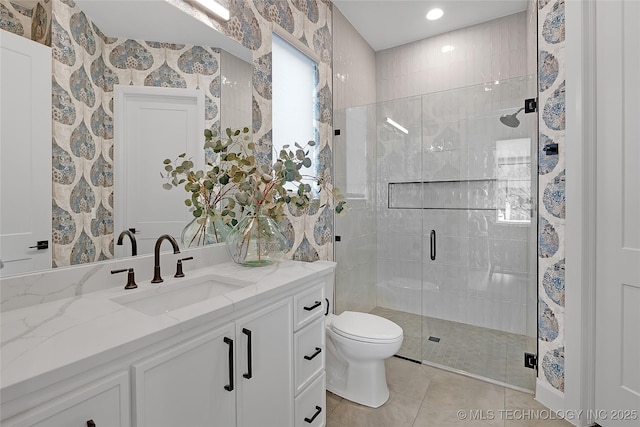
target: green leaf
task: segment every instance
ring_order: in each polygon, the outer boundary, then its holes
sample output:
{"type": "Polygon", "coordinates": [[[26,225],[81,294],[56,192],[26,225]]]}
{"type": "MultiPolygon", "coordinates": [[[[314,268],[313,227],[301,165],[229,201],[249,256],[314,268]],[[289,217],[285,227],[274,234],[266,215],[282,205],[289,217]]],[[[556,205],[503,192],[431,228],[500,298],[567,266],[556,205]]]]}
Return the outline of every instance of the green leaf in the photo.
{"type": "Polygon", "coordinates": [[[316,145],[315,141],[308,141],[307,145],[311,147],[312,147],[316,145]]]}
{"type": "Polygon", "coordinates": [[[311,167],[312,163],[311,159],[307,157],[302,161],[302,165],[305,167],[311,167]]]}
{"type": "Polygon", "coordinates": [[[167,190],[171,190],[173,187],[172,185],[168,183],[164,183],[163,186],[163,188],[167,190]]]}

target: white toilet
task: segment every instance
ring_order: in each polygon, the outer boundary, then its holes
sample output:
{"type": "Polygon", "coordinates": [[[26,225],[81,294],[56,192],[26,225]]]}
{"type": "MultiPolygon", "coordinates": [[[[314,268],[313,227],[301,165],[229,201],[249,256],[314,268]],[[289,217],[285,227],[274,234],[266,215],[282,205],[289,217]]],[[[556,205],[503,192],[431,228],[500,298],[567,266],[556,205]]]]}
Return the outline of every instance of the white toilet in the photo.
{"type": "Polygon", "coordinates": [[[376,315],[361,312],[345,311],[338,315],[333,314],[333,280],[326,282],[325,293],[329,306],[326,319],[326,361],[327,389],[337,395],[354,402],[376,408],[388,401],[389,393],[386,380],[384,360],[392,356],[399,350],[403,340],[403,329],[391,321],[376,315]]]}
{"type": "Polygon", "coordinates": [[[403,329],[393,322],[382,317],[366,313],[346,311],[339,315],[329,314],[326,319],[326,342],[327,350],[326,357],[327,389],[335,394],[354,402],[371,407],[377,408],[386,402],[390,396],[386,380],[384,359],[394,355],[399,349],[403,340],[403,329]]]}

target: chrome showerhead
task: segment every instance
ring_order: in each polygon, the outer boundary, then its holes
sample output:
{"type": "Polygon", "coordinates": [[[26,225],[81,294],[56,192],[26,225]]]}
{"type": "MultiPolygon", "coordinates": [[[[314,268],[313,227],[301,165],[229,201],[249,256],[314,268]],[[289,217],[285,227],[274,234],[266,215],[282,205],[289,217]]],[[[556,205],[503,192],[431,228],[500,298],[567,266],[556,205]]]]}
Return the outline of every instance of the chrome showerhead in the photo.
{"type": "Polygon", "coordinates": [[[505,114],[500,117],[500,121],[505,125],[514,128],[519,127],[520,123],[519,119],[516,117],[518,113],[525,109],[522,106],[517,112],[510,114],[505,114]]]}

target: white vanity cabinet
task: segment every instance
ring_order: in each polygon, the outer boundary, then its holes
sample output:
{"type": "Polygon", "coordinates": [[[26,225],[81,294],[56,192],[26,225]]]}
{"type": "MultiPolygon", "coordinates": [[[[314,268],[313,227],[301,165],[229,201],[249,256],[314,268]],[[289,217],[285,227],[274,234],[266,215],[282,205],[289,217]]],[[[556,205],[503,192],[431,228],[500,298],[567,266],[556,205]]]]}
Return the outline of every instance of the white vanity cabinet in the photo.
{"type": "Polygon", "coordinates": [[[24,413],[3,422],[2,426],[23,427],[53,427],[57,426],[74,427],[130,427],[129,372],[123,371],[91,382],[29,410],[24,413]]]}
{"type": "Polygon", "coordinates": [[[166,350],[132,365],[133,405],[133,413],[134,425],[138,427],[212,426],[219,427],[234,426],[236,417],[235,404],[236,397],[233,386],[233,344],[235,333],[235,325],[231,323],[166,350]]]}
{"type": "Polygon", "coordinates": [[[320,427],[325,425],[326,416],[325,375],[325,331],[324,316],[326,308],[324,297],[324,281],[294,296],[294,350],[293,354],[295,375],[295,427],[320,427]]]}
{"type": "Polygon", "coordinates": [[[168,349],[132,365],[134,397],[133,412],[134,425],[138,427],[155,427],[196,426],[227,427],[233,426],[252,427],[284,427],[293,425],[293,394],[291,388],[292,318],[291,297],[268,306],[225,326],[168,349]]]}
{"type": "MultiPolygon", "coordinates": [[[[103,314],[96,320],[90,315],[88,321],[99,322],[101,334],[110,340],[108,345],[100,345],[94,327],[80,323],[77,332],[67,326],[51,342],[54,356],[59,358],[58,370],[47,370],[2,388],[0,413],[2,426],[131,427],[320,427],[325,425],[325,366],[324,291],[327,281],[333,280],[333,263],[311,265],[291,262],[285,279],[244,288],[220,301],[210,311],[194,306],[192,317],[186,308],[174,316],[150,316],[105,304],[103,311],[114,307],[113,318],[103,314]],[[66,359],[54,351],[63,342],[77,343],[83,350],[91,346],[101,348],[65,364],[66,359]],[[134,337],[117,341],[123,325],[142,330],[134,337]]],[[[87,303],[86,313],[101,305],[96,297],[74,300],[74,308],[87,303]]],[[[32,351],[29,364],[48,361],[46,352],[32,351]]],[[[40,312],[15,312],[13,318],[22,319],[40,312]]],[[[288,267],[278,266],[279,275],[288,267]]],[[[69,349],[69,359],[76,354],[69,349]]],[[[15,359],[15,365],[24,359],[15,359]]]]}
{"type": "Polygon", "coordinates": [[[292,353],[292,300],[288,297],[285,301],[269,306],[241,319],[236,322],[236,332],[237,348],[236,352],[237,404],[237,427],[280,427],[293,426],[292,353]]]}

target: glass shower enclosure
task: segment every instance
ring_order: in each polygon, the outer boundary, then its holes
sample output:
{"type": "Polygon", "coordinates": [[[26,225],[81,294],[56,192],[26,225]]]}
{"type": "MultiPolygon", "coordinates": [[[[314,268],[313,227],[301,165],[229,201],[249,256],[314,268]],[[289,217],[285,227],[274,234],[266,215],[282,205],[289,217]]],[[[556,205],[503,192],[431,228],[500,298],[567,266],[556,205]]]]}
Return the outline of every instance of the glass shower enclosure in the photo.
{"type": "Polygon", "coordinates": [[[379,103],[334,112],[334,128],[341,131],[334,138],[334,162],[336,185],[347,195],[349,211],[344,215],[336,216],[336,313],[348,310],[371,312],[393,320],[404,329],[404,341],[398,356],[477,377],[523,390],[534,390],[535,371],[524,367],[524,352],[536,353],[536,323],[537,289],[536,279],[537,115],[521,111],[526,99],[536,95],[535,75],[379,103]]]}

